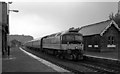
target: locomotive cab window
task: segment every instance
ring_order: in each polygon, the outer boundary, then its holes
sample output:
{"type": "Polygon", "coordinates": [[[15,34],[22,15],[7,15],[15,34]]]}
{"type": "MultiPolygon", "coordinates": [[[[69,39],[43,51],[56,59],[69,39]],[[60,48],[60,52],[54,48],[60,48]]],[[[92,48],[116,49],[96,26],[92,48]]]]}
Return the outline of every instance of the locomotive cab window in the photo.
{"type": "Polygon", "coordinates": [[[73,34],[66,34],[68,35],[63,35],[62,39],[62,43],[65,44],[67,44],[69,41],[69,44],[81,44],[82,38],[82,36],[75,34],[77,35],[73,34]]]}

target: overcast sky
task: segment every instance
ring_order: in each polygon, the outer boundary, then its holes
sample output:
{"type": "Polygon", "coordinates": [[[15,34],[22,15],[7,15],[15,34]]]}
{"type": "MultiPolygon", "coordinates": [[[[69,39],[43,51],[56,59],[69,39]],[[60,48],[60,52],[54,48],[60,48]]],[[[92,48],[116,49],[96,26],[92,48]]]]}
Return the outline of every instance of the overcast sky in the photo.
{"type": "Polygon", "coordinates": [[[14,2],[10,5],[10,9],[18,9],[19,11],[20,12],[16,13],[11,12],[10,15],[10,34],[17,34],[21,35],[22,34],[26,35],[30,35],[34,37],[35,38],[40,37],[54,33],[66,30],[72,27],[76,27],[75,28],[91,24],[107,20],[109,19],[108,16],[113,12],[114,14],[117,13],[118,9],[118,3],[116,2],[14,2]]]}

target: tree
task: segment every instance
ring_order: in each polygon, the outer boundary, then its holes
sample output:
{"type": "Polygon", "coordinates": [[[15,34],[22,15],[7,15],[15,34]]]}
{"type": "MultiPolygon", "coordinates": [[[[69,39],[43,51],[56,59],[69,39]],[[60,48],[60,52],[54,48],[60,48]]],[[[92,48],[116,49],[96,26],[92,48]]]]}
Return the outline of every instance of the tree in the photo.
{"type": "Polygon", "coordinates": [[[112,20],[113,20],[117,23],[115,24],[118,24],[119,29],[120,27],[120,16],[119,11],[114,15],[112,12],[109,16],[109,19],[112,20]]]}
{"type": "Polygon", "coordinates": [[[114,16],[113,20],[118,24],[118,25],[120,29],[120,16],[119,12],[114,16]]]}
{"type": "Polygon", "coordinates": [[[109,16],[110,21],[111,20],[114,19],[114,16],[112,12],[109,16]]]}

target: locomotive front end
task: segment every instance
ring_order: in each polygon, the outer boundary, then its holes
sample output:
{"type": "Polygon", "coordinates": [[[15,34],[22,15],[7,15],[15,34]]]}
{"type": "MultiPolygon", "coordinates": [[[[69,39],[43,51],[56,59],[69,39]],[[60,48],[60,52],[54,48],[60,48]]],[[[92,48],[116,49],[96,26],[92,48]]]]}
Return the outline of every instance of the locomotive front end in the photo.
{"type": "Polygon", "coordinates": [[[83,59],[83,38],[81,34],[77,33],[69,33],[64,35],[63,34],[62,41],[62,47],[65,51],[66,49],[67,57],[69,57],[71,59],[83,59]]]}

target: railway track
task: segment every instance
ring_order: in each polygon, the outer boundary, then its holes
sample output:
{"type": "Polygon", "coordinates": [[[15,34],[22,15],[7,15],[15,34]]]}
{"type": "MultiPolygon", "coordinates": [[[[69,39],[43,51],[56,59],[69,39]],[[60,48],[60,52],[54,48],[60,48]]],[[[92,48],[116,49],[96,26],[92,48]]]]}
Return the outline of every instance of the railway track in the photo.
{"type": "Polygon", "coordinates": [[[84,63],[76,63],[79,65],[83,65],[84,66],[92,69],[96,71],[94,72],[97,72],[101,74],[118,74],[119,72],[119,71],[107,68],[100,65],[99,66],[94,64],[94,65],[91,63],[88,64],[87,62],[82,62],[84,63]]]}
{"type": "Polygon", "coordinates": [[[118,74],[119,73],[119,69],[115,69],[115,71],[112,67],[112,69],[108,67],[101,65],[97,63],[90,62],[86,60],[80,61],[72,61],[64,59],[61,59],[52,55],[50,57],[48,53],[48,55],[44,54],[43,53],[39,51],[35,51],[31,49],[32,50],[24,48],[23,49],[39,57],[51,62],[61,67],[63,67],[63,68],[68,70],[75,74],[90,74],[88,73],[93,74],[118,74]]]}
{"type": "Polygon", "coordinates": [[[113,68],[110,64],[98,63],[96,61],[96,63],[89,61],[89,63],[86,59],[86,61],[84,61],[82,65],[92,68],[96,69],[96,71],[97,69],[99,73],[99,69],[102,73],[102,71],[108,73],[113,73],[117,74],[120,73],[120,67],[118,66],[115,67],[114,65],[113,68]]]}

